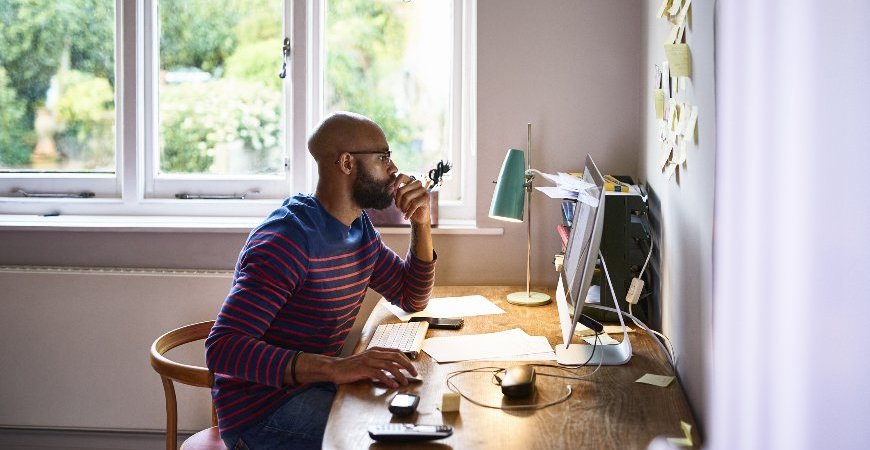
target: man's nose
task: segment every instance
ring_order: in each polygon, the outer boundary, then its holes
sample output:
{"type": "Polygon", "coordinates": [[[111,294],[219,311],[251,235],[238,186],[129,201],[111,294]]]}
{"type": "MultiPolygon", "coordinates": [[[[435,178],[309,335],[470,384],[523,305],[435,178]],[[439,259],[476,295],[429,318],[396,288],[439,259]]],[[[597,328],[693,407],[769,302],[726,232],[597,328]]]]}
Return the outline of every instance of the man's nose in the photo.
{"type": "Polygon", "coordinates": [[[398,172],[398,169],[394,162],[391,159],[388,168],[388,174],[392,176],[398,172]]]}

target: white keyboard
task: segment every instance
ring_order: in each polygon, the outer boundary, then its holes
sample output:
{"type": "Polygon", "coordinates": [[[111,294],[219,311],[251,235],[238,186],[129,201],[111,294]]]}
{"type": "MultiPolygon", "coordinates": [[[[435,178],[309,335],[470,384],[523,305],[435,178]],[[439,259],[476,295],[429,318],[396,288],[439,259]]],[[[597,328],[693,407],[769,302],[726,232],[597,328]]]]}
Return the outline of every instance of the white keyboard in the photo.
{"type": "Polygon", "coordinates": [[[377,327],[367,349],[375,347],[398,349],[406,354],[409,358],[413,359],[417,357],[422,348],[422,345],[429,327],[429,323],[425,321],[413,322],[382,324],[377,327]]]}

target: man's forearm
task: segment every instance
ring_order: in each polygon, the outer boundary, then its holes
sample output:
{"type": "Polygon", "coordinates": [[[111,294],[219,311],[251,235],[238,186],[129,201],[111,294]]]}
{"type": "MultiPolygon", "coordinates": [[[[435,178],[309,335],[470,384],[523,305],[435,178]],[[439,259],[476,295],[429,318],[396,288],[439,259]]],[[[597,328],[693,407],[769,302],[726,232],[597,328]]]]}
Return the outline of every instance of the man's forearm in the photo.
{"type": "Polygon", "coordinates": [[[411,223],[411,239],[410,246],[412,254],[417,258],[423,261],[429,262],[434,259],[434,254],[431,233],[431,223],[428,222],[423,224],[411,223]]]}

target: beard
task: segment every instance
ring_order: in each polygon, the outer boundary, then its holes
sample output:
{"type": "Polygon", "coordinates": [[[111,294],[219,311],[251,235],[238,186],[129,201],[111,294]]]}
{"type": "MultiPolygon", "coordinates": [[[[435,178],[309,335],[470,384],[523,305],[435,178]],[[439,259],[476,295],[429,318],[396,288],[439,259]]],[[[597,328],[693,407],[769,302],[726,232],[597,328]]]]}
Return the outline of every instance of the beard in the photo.
{"type": "Polygon", "coordinates": [[[373,178],[364,165],[360,164],[356,179],[353,186],[353,199],[360,208],[365,209],[384,209],[390,206],[393,202],[393,188],[394,177],[389,177],[384,181],[379,181],[373,178]]]}

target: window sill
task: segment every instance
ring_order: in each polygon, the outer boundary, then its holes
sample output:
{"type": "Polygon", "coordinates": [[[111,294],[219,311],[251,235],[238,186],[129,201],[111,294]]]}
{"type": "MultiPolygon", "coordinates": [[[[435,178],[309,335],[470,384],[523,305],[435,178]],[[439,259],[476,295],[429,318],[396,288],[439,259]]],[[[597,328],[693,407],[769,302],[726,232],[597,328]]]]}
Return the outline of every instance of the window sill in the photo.
{"type": "MultiPolygon", "coordinates": [[[[0,231],[39,231],[154,232],[197,233],[247,233],[263,220],[259,217],[201,217],[179,216],[116,216],[70,215],[47,216],[33,215],[0,215],[0,231]]],[[[503,228],[478,228],[473,221],[443,221],[431,231],[436,235],[503,235],[503,228]]],[[[381,235],[398,235],[410,233],[410,227],[378,227],[381,235]]]]}

